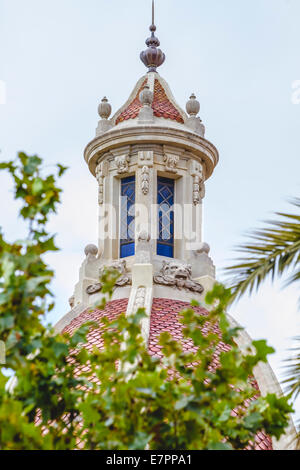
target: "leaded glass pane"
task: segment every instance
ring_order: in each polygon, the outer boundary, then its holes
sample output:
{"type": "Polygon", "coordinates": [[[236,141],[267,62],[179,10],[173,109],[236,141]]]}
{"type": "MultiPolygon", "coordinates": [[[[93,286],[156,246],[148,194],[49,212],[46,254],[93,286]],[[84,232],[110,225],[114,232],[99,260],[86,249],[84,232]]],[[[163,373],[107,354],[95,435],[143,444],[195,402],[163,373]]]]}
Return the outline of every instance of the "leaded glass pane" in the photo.
{"type": "Polygon", "coordinates": [[[161,177],[158,177],[158,190],[157,194],[158,210],[158,230],[157,253],[159,255],[170,257],[174,257],[174,207],[173,209],[174,201],[174,180],[161,177]]]}
{"type": "Polygon", "coordinates": [[[135,191],[135,177],[133,176],[121,180],[121,203],[120,205],[121,209],[120,226],[120,258],[134,255],[135,249],[135,191]]]}

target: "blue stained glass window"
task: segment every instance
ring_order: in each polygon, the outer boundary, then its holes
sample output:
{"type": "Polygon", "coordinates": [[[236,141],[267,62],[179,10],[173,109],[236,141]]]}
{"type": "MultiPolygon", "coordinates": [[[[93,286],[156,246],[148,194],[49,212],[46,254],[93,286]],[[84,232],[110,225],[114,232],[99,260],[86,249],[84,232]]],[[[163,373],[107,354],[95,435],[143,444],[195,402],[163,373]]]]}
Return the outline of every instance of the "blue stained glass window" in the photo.
{"type": "Polygon", "coordinates": [[[121,210],[120,225],[120,257],[122,258],[134,255],[135,251],[135,176],[121,179],[121,205],[120,212],[121,210]]]}
{"type": "Polygon", "coordinates": [[[159,255],[169,257],[174,257],[174,207],[173,209],[174,201],[174,180],[162,177],[158,177],[157,186],[158,220],[158,228],[157,253],[159,255]]]}

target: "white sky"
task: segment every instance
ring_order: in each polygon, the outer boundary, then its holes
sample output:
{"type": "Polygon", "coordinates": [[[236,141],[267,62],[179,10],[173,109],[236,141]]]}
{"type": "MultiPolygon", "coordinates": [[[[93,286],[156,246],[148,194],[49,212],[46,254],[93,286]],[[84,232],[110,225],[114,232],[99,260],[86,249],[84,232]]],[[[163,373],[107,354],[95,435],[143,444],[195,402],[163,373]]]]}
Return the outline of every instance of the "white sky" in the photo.
{"type": "MultiPolygon", "coordinates": [[[[286,198],[299,195],[300,105],[292,104],[292,83],[300,78],[299,46],[300,40],[300,0],[185,0],[157,0],[156,13],[157,34],[167,58],[159,72],[168,82],[179,104],[183,107],[193,91],[201,102],[201,115],[207,130],[206,137],[216,145],[220,153],[220,163],[207,184],[204,227],[205,239],[211,246],[211,254],[218,269],[218,277],[222,280],[222,268],[231,262],[233,255],[232,248],[242,242],[245,231],[257,227],[262,220],[269,219],[273,211],[289,210],[286,198]]],[[[85,244],[97,242],[97,186],[83,159],[83,148],[93,138],[98,119],[97,107],[103,95],[107,95],[115,111],[126,101],[136,82],[146,72],[138,54],[144,49],[150,21],[151,0],[0,0],[0,92],[6,86],[6,104],[0,104],[0,160],[14,158],[17,151],[23,150],[30,154],[37,153],[50,165],[59,162],[71,168],[61,182],[64,191],[63,202],[58,215],[50,223],[62,251],[47,257],[57,272],[53,287],[57,303],[50,320],[54,322],[68,310],[68,301],[76,282],[85,244]]],[[[281,374],[282,361],[288,354],[286,349],[291,346],[290,337],[299,334],[299,313],[297,309],[299,286],[281,290],[281,283],[265,284],[259,294],[242,300],[231,311],[254,338],[266,338],[277,351],[270,361],[277,375],[281,374]]],[[[15,219],[17,204],[13,201],[7,176],[0,172],[0,224],[10,239],[21,237],[23,229],[20,220],[15,219]]]]}

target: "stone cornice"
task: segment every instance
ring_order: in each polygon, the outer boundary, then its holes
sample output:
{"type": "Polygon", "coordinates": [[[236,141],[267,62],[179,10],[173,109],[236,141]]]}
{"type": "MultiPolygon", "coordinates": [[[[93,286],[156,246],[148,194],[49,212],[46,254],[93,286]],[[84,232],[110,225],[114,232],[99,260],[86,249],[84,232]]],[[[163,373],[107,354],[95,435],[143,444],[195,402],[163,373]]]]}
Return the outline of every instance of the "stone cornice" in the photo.
{"type": "Polygon", "coordinates": [[[207,140],[194,133],[172,127],[164,127],[152,125],[150,126],[138,126],[116,128],[92,140],[86,147],[84,153],[84,157],[92,174],[95,175],[95,169],[97,162],[101,162],[101,157],[106,153],[118,147],[129,145],[142,144],[148,144],[173,145],[192,153],[194,158],[204,162],[206,167],[206,180],[210,177],[219,159],[218,151],[214,145],[207,140]]]}

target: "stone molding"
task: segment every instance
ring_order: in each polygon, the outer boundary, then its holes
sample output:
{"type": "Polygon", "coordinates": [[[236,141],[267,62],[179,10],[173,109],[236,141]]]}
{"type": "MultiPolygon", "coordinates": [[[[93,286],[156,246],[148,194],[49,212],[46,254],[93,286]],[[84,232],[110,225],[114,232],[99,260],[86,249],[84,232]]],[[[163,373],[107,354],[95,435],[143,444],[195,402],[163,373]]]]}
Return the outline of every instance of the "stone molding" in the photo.
{"type": "Polygon", "coordinates": [[[87,308],[87,304],[81,303],[79,304],[73,308],[58,321],[54,326],[54,330],[56,334],[57,334],[61,333],[66,326],[70,324],[72,320],[76,318],[87,308]]]}
{"type": "Polygon", "coordinates": [[[96,138],[89,143],[85,149],[84,156],[91,172],[95,175],[96,162],[102,162],[108,152],[116,153],[116,147],[132,146],[137,144],[142,145],[148,144],[152,147],[158,144],[162,145],[173,146],[193,154],[193,159],[205,165],[205,178],[208,179],[211,175],[219,159],[219,155],[215,146],[205,139],[193,133],[183,130],[169,127],[165,128],[154,125],[149,126],[135,126],[119,129],[115,128],[101,136],[96,138]]]}

